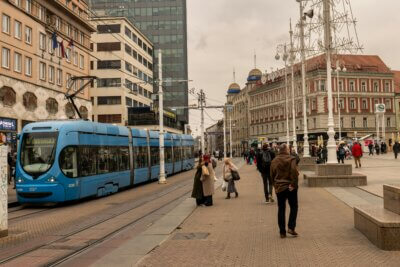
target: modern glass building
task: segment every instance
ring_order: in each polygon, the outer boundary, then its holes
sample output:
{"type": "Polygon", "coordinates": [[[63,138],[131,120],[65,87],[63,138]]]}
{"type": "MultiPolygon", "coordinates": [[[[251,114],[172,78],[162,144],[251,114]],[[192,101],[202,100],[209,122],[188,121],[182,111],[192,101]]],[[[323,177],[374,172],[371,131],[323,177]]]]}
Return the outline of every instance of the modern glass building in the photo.
{"type": "MultiPolygon", "coordinates": [[[[158,78],[158,49],[162,49],[163,80],[167,82],[164,85],[164,106],[169,107],[184,106],[188,106],[188,82],[182,82],[178,83],[173,80],[188,80],[187,40],[187,23],[186,0],[89,0],[90,8],[96,15],[121,16],[126,17],[140,29],[154,44],[154,79],[158,78]]],[[[188,109],[177,109],[178,120],[183,128],[183,124],[188,123],[188,109]]],[[[154,92],[158,92],[158,88],[154,88],[154,92]]]]}

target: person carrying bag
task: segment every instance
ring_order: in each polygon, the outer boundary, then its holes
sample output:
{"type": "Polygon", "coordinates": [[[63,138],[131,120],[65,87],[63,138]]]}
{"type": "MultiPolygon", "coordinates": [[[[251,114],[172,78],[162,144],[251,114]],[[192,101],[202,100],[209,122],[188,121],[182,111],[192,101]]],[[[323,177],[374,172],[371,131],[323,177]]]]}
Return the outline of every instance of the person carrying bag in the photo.
{"type": "Polygon", "coordinates": [[[240,178],[237,167],[233,164],[229,158],[228,158],[224,160],[223,173],[223,177],[224,181],[228,183],[227,190],[227,195],[226,199],[230,199],[230,193],[235,193],[235,195],[236,199],[239,195],[235,185],[235,181],[239,180],[240,178]]]}

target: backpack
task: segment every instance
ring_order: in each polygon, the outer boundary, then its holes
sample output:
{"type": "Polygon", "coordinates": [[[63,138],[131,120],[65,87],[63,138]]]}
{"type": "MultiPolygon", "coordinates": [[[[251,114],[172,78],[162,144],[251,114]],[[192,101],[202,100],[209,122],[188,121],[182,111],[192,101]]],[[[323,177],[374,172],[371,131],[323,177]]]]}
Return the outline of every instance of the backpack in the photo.
{"type": "Polygon", "coordinates": [[[213,157],[212,160],[212,166],[214,170],[217,166],[217,162],[213,157]]]}
{"type": "Polygon", "coordinates": [[[340,147],[339,150],[339,154],[340,156],[344,156],[346,153],[345,154],[345,149],[342,147],[340,147]]]}
{"type": "Polygon", "coordinates": [[[272,159],[271,158],[270,152],[268,151],[264,151],[263,150],[261,159],[262,161],[262,166],[264,167],[268,167],[271,163],[272,159]]]}

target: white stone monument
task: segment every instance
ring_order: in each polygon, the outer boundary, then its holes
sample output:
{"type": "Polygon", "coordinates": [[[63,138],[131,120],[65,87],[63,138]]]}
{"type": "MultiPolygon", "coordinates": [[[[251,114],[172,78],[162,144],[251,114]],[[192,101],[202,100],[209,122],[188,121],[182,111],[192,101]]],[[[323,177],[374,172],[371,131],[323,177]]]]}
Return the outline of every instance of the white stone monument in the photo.
{"type": "Polygon", "coordinates": [[[8,177],[7,154],[8,151],[7,146],[1,146],[0,144],[0,238],[8,235],[8,195],[7,193],[8,185],[7,181],[8,177]]]}

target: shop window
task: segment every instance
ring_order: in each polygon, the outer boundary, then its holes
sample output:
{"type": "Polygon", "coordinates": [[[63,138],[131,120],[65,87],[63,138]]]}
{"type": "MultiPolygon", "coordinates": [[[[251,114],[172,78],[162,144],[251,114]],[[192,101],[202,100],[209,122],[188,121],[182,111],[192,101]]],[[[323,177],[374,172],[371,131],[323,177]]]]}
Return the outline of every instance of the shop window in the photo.
{"type": "Polygon", "coordinates": [[[57,113],[58,111],[58,101],[57,103],[56,99],[52,98],[48,98],[46,101],[46,109],[48,112],[48,113],[53,115],[57,113]]]}
{"type": "Polygon", "coordinates": [[[26,92],[23,96],[23,104],[26,109],[26,110],[30,111],[34,111],[37,107],[37,98],[34,94],[30,92],[26,92]]]}
{"type": "Polygon", "coordinates": [[[8,106],[10,107],[15,105],[16,101],[16,94],[14,90],[10,87],[4,86],[0,89],[0,101],[4,106],[8,106]]]}

